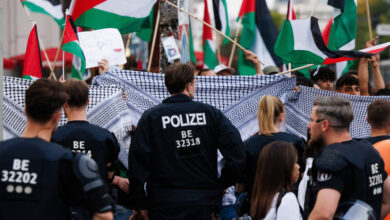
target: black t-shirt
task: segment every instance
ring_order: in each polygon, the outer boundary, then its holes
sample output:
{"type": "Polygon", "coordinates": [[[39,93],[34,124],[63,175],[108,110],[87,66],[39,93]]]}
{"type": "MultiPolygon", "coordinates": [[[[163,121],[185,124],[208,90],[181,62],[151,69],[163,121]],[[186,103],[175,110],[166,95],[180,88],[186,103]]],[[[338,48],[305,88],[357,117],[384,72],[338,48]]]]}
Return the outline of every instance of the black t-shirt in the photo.
{"type": "Polygon", "coordinates": [[[45,220],[60,219],[69,219],[68,207],[73,204],[77,204],[82,200],[84,196],[81,185],[74,174],[72,165],[73,157],[72,153],[68,150],[59,145],[47,142],[39,138],[16,138],[6,141],[0,142],[0,168],[1,172],[0,187],[0,219],[4,220],[31,219],[41,219],[45,220]]]}
{"type": "Polygon", "coordinates": [[[257,135],[250,138],[244,142],[246,149],[246,156],[247,162],[245,175],[244,180],[246,190],[250,196],[252,192],[255,175],[256,175],[257,163],[259,156],[263,148],[268,144],[274,141],[284,141],[292,143],[296,149],[298,154],[298,162],[301,168],[301,172],[305,171],[304,170],[303,153],[306,147],[305,141],[297,136],[289,133],[283,132],[279,132],[271,135],[272,136],[262,135],[257,135]]]}
{"type": "Polygon", "coordinates": [[[315,198],[319,190],[327,188],[334,189],[341,193],[339,204],[350,201],[361,200],[370,205],[375,210],[378,219],[380,216],[383,188],[383,183],[388,176],[384,169],[384,163],[378,152],[366,141],[360,141],[352,140],[345,142],[339,143],[326,146],[322,152],[315,159],[313,163],[312,174],[314,183],[309,186],[312,187],[314,194],[311,201],[311,208],[314,208],[315,198]]]}
{"type": "Polygon", "coordinates": [[[384,140],[390,139],[390,136],[386,135],[387,136],[379,136],[364,138],[366,140],[372,144],[373,145],[378,142],[384,140]]]}
{"type": "Polygon", "coordinates": [[[73,153],[83,153],[89,156],[95,160],[98,165],[101,177],[107,182],[107,171],[106,164],[115,162],[118,158],[118,154],[120,149],[119,145],[114,135],[107,130],[98,126],[91,124],[86,121],[69,121],[66,125],[58,127],[52,138],[52,142],[58,143],[68,149],[72,150],[73,153]]]}

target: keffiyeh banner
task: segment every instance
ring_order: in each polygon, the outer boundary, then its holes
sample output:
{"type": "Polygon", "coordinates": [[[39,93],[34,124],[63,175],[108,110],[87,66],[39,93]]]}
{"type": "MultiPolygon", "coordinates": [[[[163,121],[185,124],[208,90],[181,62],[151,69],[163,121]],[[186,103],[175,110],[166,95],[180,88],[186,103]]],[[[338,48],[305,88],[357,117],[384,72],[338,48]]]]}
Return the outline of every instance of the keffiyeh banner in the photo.
{"type": "Polygon", "coordinates": [[[362,96],[348,95],[304,86],[300,86],[301,92],[290,91],[287,95],[287,100],[285,103],[286,111],[287,131],[306,139],[307,135],[307,125],[310,120],[310,116],[313,106],[313,102],[316,97],[333,96],[341,96],[351,101],[354,115],[354,118],[350,127],[351,136],[354,138],[360,138],[369,137],[371,128],[366,119],[368,105],[372,102],[379,99],[385,99],[390,101],[390,96],[362,96]]]}
{"type": "MultiPolygon", "coordinates": [[[[204,76],[196,77],[197,82],[196,87],[195,101],[198,101],[212,105],[221,110],[239,130],[243,139],[245,139],[254,134],[258,131],[257,120],[256,114],[259,100],[263,95],[272,95],[280,97],[288,91],[292,90],[295,85],[295,79],[283,76],[269,75],[263,76],[228,76],[210,77],[204,76]]],[[[121,87],[126,91],[127,97],[127,103],[131,112],[132,122],[136,125],[143,112],[148,109],[162,102],[162,100],[170,96],[164,84],[164,75],[160,74],[135,71],[129,71],[117,69],[96,77],[93,82],[93,85],[113,85],[121,87]]]]}
{"type": "MultiPolygon", "coordinates": [[[[121,150],[120,155],[127,158],[127,150],[130,143],[129,133],[131,129],[130,116],[126,103],[122,100],[122,91],[120,88],[112,86],[101,86],[97,87],[93,86],[89,90],[89,95],[90,101],[87,110],[87,117],[90,123],[103,127],[114,133],[121,146],[121,150]]],[[[20,135],[24,130],[26,122],[26,117],[24,113],[25,97],[25,92],[32,83],[33,81],[19,78],[9,77],[4,77],[3,116],[3,135],[4,139],[9,139],[20,135]]],[[[59,124],[62,125],[66,123],[66,119],[63,114],[59,124]]]]}
{"type": "MultiPolygon", "coordinates": [[[[285,104],[286,114],[286,131],[306,139],[307,127],[315,98],[323,96],[343,96],[352,102],[354,117],[351,127],[352,137],[357,138],[370,136],[370,127],[366,121],[366,109],[371,102],[378,99],[386,99],[390,101],[390,97],[375,97],[353,96],[302,86],[300,92],[294,91],[295,77],[275,76],[264,75],[266,76],[241,76],[197,77],[197,89],[194,100],[210,104],[221,110],[239,130],[243,141],[258,132],[257,111],[260,98],[265,95],[279,96],[285,104]]],[[[144,111],[162,102],[162,100],[170,96],[164,84],[164,74],[159,74],[134,71],[114,70],[94,78],[93,84],[90,88],[90,103],[87,110],[87,115],[90,122],[105,128],[114,133],[121,145],[121,151],[119,157],[120,161],[127,167],[128,153],[130,142],[130,134],[131,126],[136,124],[144,111]],[[122,98],[122,91],[126,91],[126,103],[122,98]]],[[[8,139],[20,135],[24,130],[26,119],[24,112],[24,93],[32,81],[9,77],[4,77],[3,119],[4,127],[3,131],[4,139],[8,139]]],[[[66,119],[62,117],[60,124],[66,123],[66,119]]]]}

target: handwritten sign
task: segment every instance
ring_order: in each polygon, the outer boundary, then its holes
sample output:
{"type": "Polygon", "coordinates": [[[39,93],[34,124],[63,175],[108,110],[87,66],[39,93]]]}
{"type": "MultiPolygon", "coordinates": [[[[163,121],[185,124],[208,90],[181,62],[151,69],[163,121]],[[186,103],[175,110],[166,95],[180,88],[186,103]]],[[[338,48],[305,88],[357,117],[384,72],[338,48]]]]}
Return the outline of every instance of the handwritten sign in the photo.
{"type": "Polygon", "coordinates": [[[79,41],[85,57],[86,61],[86,68],[98,67],[98,62],[104,59],[108,60],[110,66],[113,65],[119,65],[127,63],[126,59],[123,41],[121,36],[118,30],[113,28],[109,28],[92,31],[87,31],[78,33],[79,41]]]}

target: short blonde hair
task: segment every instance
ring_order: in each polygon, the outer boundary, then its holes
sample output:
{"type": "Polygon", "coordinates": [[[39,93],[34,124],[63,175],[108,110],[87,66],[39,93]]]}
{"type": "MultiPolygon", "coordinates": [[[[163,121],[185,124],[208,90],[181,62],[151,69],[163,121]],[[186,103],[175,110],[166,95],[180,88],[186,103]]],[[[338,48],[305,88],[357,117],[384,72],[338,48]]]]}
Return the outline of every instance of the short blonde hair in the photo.
{"type": "Polygon", "coordinates": [[[279,131],[276,130],[274,125],[276,121],[280,114],[284,112],[284,106],[280,99],[278,97],[266,95],[261,98],[259,103],[258,110],[258,114],[257,112],[258,118],[259,128],[260,134],[271,136],[273,132],[274,133],[279,131]]]}

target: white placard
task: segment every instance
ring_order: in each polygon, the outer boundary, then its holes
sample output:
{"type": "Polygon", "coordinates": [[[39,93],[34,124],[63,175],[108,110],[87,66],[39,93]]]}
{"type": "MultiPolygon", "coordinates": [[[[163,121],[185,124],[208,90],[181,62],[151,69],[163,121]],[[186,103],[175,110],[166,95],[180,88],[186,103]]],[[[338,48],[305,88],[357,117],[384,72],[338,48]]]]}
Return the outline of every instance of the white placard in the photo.
{"type": "Polygon", "coordinates": [[[123,41],[120,33],[117,29],[113,28],[109,28],[92,31],[87,31],[78,33],[79,41],[85,57],[86,61],[86,68],[98,67],[98,62],[104,59],[108,60],[110,66],[117,65],[125,64],[127,62],[126,59],[123,41]]]}
{"type": "Polygon", "coordinates": [[[168,37],[165,37],[161,39],[163,45],[168,61],[168,62],[173,63],[176,59],[180,59],[181,57],[179,50],[177,46],[175,38],[172,36],[168,37]]]}

